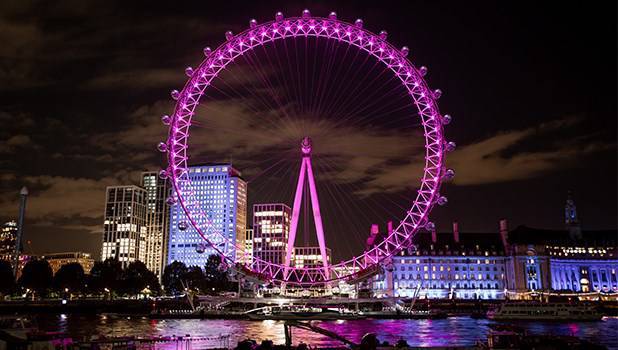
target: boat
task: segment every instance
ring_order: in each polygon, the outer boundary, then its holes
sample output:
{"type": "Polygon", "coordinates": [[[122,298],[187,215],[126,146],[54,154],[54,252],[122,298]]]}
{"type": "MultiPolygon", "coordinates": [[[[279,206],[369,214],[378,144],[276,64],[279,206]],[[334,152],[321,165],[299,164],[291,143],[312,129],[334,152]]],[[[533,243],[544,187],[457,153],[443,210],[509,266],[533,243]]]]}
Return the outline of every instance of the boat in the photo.
{"type": "Polygon", "coordinates": [[[290,308],[282,307],[272,307],[268,306],[256,311],[247,313],[248,317],[253,320],[357,320],[367,318],[362,313],[343,309],[308,307],[294,307],[290,308]]]}
{"type": "Polygon", "coordinates": [[[488,312],[487,317],[494,320],[526,320],[587,321],[594,321],[601,320],[603,316],[601,312],[594,306],[586,303],[579,303],[575,304],[552,302],[547,303],[539,302],[505,302],[495,309],[488,312]]]}
{"type": "Polygon", "coordinates": [[[67,349],[71,347],[73,342],[72,339],[61,332],[50,332],[39,330],[28,317],[18,316],[4,316],[0,318],[0,350],[9,349],[30,349],[34,350],[41,349],[67,349]]]}

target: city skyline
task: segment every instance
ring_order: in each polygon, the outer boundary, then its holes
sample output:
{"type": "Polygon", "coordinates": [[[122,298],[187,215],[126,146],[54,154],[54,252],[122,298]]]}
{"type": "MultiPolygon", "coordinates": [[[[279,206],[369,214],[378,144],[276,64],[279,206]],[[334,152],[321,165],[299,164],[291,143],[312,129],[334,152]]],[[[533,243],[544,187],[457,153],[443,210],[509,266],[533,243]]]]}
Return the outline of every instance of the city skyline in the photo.
{"type": "MultiPolygon", "coordinates": [[[[460,146],[451,155],[457,175],[454,183],[444,186],[450,206],[436,210],[432,216],[441,231],[457,218],[470,231],[496,230],[493,223],[504,216],[515,227],[521,223],[536,227],[559,228],[562,224],[559,211],[569,189],[573,190],[586,228],[614,228],[616,223],[615,108],[612,103],[615,89],[605,77],[616,68],[592,44],[608,38],[597,34],[604,21],[591,22],[583,28],[570,28],[566,20],[544,14],[551,13],[552,6],[540,5],[539,14],[523,14],[525,5],[506,5],[512,13],[508,17],[513,23],[528,23],[515,33],[500,25],[500,8],[489,6],[479,10],[491,17],[488,24],[497,27],[496,33],[475,37],[480,26],[454,13],[472,13],[476,10],[453,5],[443,15],[450,20],[427,34],[420,31],[428,22],[410,10],[413,25],[409,26],[394,16],[394,9],[374,12],[363,6],[353,11],[340,9],[340,4],[311,6],[312,13],[325,15],[332,9],[351,22],[360,16],[374,32],[383,28],[395,35],[394,43],[411,46],[414,62],[428,65],[430,85],[443,89],[442,110],[455,116],[447,135],[460,146]],[[537,61],[526,59],[525,51],[531,47],[544,53],[537,61]],[[519,65],[522,78],[499,68],[519,65]],[[455,75],[459,82],[476,81],[462,88],[449,79],[455,75]],[[462,53],[456,63],[446,55],[446,51],[462,53]],[[498,96],[487,89],[493,85],[503,92],[498,96]],[[470,43],[470,50],[457,45],[456,40],[470,43]],[[556,29],[546,28],[544,22],[548,17],[556,29]],[[591,169],[595,169],[595,181],[588,180],[591,169]],[[530,39],[528,33],[538,31],[539,37],[530,39]],[[547,105],[547,94],[551,94],[554,103],[547,105]],[[555,36],[562,39],[552,42],[544,40],[555,36]],[[524,83],[541,80],[533,86],[524,83]],[[442,51],[440,42],[450,49],[442,51]]],[[[80,71],[61,79],[48,72],[30,66],[33,54],[64,47],[64,43],[52,41],[24,51],[22,46],[10,47],[6,57],[25,60],[21,75],[6,76],[14,83],[4,87],[2,120],[10,124],[0,135],[0,149],[3,153],[0,216],[4,222],[17,217],[18,189],[25,184],[31,190],[26,219],[25,240],[32,241],[33,252],[77,250],[96,253],[100,240],[104,192],[107,186],[138,183],[142,170],[158,170],[163,164],[153,149],[165,130],[156,122],[160,115],[171,112],[168,90],[182,86],[184,66],[198,63],[196,48],[221,42],[226,29],[238,30],[248,19],[222,9],[214,12],[228,14],[220,19],[184,14],[166,18],[164,8],[149,8],[155,18],[163,18],[184,28],[195,26],[197,30],[187,35],[164,33],[133,51],[122,46],[112,48],[113,52],[125,55],[125,62],[92,54],[97,45],[115,41],[109,37],[92,35],[93,47],[79,49],[74,58],[63,57],[57,65],[75,64],[81,68],[90,56],[104,62],[99,73],[80,71]],[[26,104],[35,76],[42,77],[40,89],[50,96],[52,90],[65,91],[68,86],[81,86],[76,92],[83,102],[57,105],[47,96],[42,98],[47,109],[26,104]],[[105,96],[115,103],[99,108],[118,123],[128,126],[121,131],[115,130],[98,119],[98,111],[83,109],[83,104],[100,105],[93,96],[105,96]],[[173,35],[179,38],[179,55],[159,66],[139,53],[165,52],[173,35]],[[124,99],[118,96],[129,90],[137,90],[124,99]],[[58,134],[65,137],[50,139],[49,134],[58,134]]],[[[69,30],[52,27],[54,16],[65,16],[74,21],[86,15],[78,7],[72,15],[52,14],[15,26],[16,20],[24,10],[18,7],[8,9],[2,23],[15,38],[37,39],[50,38],[41,30],[49,28],[59,36],[77,35],[69,30]]],[[[277,10],[300,14],[301,7],[273,5],[250,10],[260,22],[270,19],[277,10]]],[[[249,164],[240,152],[226,152],[240,146],[232,141],[222,149],[207,149],[224,156],[232,154],[235,162],[249,164]]],[[[137,40],[154,28],[136,18],[135,8],[127,7],[128,18],[142,24],[144,31],[132,34],[137,40]]],[[[126,20],[118,20],[118,26],[106,29],[112,37],[125,30],[126,20]]],[[[443,9],[433,5],[422,5],[427,17],[443,9]]],[[[371,141],[376,137],[355,131],[350,134],[371,141]]],[[[354,160],[364,163],[371,159],[362,154],[354,160]]],[[[572,14],[577,10],[566,6],[563,13],[572,14]]],[[[353,170],[364,172],[369,168],[364,165],[353,170]]],[[[219,110],[229,112],[229,106],[221,105],[219,110]]],[[[91,26],[95,29],[102,24],[94,22],[91,26]]],[[[386,140],[399,139],[387,134],[386,140]]],[[[111,11],[103,6],[102,14],[111,11]]]]}

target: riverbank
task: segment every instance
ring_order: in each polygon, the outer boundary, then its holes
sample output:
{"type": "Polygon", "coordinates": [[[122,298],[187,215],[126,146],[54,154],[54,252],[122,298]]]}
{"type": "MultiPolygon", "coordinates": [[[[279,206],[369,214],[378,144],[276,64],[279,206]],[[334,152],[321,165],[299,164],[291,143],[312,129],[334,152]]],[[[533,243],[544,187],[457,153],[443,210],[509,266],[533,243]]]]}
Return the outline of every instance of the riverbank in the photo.
{"type": "MultiPolygon", "coordinates": [[[[173,299],[150,300],[146,299],[118,299],[112,300],[90,299],[64,300],[59,299],[34,301],[21,300],[17,301],[0,301],[0,314],[33,313],[42,314],[46,313],[53,314],[91,314],[114,313],[138,316],[149,316],[153,311],[162,310],[191,310],[191,307],[185,298],[173,299]]],[[[504,301],[434,300],[418,300],[415,305],[415,309],[422,310],[434,310],[449,316],[468,316],[481,317],[489,310],[499,305],[504,301]]],[[[206,313],[191,316],[195,318],[221,318],[226,319],[243,318],[240,314],[251,309],[268,305],[258,298],[254,303],[240,303],[230,298],[223,307],[214,315],[206,313]]],[[[383,306],[378,298],[374,303],[364,302],[352,306],[360,310],[374,314],[378,318],[388,318],[388,314],[380,317],[380,312],[383,306]]],[[[615,303],[602,302],[595,302],[604,316],[618,316],[615,303]]],[[[173,318],[183,318],[182,313],[173,318]]],[[[310,305],[311,300],[305,302],[310,305]]],[[[188,314],[186,318],[192,318],[188,314]]]]}

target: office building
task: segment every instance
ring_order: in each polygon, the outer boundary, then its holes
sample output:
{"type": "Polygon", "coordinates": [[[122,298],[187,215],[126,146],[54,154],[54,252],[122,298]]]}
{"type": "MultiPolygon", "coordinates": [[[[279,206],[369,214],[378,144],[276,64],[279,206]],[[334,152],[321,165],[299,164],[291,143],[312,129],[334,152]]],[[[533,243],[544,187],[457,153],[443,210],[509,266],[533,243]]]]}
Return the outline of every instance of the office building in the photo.
{"type": "Polygon", "coordinates": [[[147,214],[146,216],[147,192],[145,189],[132,185],[126,186],[115,186],[107,187],[106,192],[106,203],[104,215],[104,224],[103,241],[101,255],[101,259],[114,258],[121,262],[123,267],[136,260],[144,261],[146,249],[145,243],[147,232],[147,214]]]}
{"type": "Polygon", "coordinates": [[[189,266],[204,266],[210,254],[216,254],[218,250],[224,252],[230,258],[235,260],[237,255],[242,256],[244,252],[236,252],[237,248],[243,251],[245,244],[245,240],[247,221],[247,184],[241,176],[241,173],[230,164],[203,164],[189,167],[188,173],[195,196],[205,214],[202,218],[194,218],[201,227],[206,227],[206,222],[212,222],[211,226],[203,232],[216,247],[216,250],[205,241],[199,233],[189,222],[182,208],[178,203],[171,206],[170,211],[168,254],[168,264],[174,261],[180,261],[189,266]],[[226,237],[226,241],[221,236],[226,237]]]}
{"type": "MultiPolygon", "coordinates": [[[[312,268],[323,267],[323,263],[321,254],[319,246],[313,246],[309,247],[294,247],[293,253],[292,264],[297,268],[312,268]]],[[[330,265],[331,259],[331,249],[326,247],[327,256],[327,260],[330,265]]]]}
{"type": "Polygon", "coordinates": [[[18,229],[16,221],[12,220],[7,222],[2,225],[0,232],[0,260],[4,260],[8,261],[12,263],[15,255],[15,251],[16,237],[18,229]]]}
{"type": "Polygon", "coordinates": [[[165,266],[167,262],[167,252],[169,233],[169,220],[170,208],[166,201],[170,191],[166,180],[159,178],[157,172],[144,172],[142,175],[142,186],[146,191],[146,224],[145,251],[144,262],[147,268],[161,278],[165,266]]]}
{"type": "Polygon", "coordinates": [[[283,203],[271,203],[269,204],[254,204],[253,209],[253,256],[262,260],[277,264],[284,264],[290,230],[291,216],[291,208],[283,203]]]}

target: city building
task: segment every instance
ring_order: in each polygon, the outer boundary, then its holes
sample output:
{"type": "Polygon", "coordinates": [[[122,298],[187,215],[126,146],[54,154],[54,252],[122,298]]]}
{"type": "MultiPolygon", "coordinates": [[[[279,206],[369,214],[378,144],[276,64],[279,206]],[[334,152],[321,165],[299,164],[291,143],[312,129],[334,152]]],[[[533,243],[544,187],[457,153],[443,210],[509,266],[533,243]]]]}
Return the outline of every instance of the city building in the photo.
{"type": "MultiPolygon", "coordinates": [[[[209,235],[209,240],[216,245],[218,250],[225,252],[226,256],[236,260],[237,256],[243,256],[244,252],[238,250],[244,250],[247,221],[247,185],[240,172],[229,164],[203,164],[189,167],[188,173],[196,198],[207,217],[201,218],[195,218],[199,224],[205,224],[207,220],[212,222],[212,226],[204,234],[209,235]],[[227,244],[220,236],[224,235],[231,244],[227,244]]],[[[208,256],[217,253],[213,247],[208,245],[195,228],[189,223],[183,210],[179,204],[173,204],[170,209],[168,255],[168,264],[174,261],[180,261],[189,266],[204,266],[208,260],[208,256]]]]}
{"type": "Polygon", "coordinates": [[[271,203],[269,204],[254,204],[253,209],[253,256],[262,260],[277,264],[283,264],[285,260],[290,230],[291,216],[291,208],[285,204],[281,203],[271,203]]]}
{"type": "Polygon", "coordinates": [[[140,187],[132,185],[126,186],[115,186],[107,187],[106,192],[106,203],[104,215],[104,222],[103,241],[101,255],[101,259],[114,258],[118,260],[125,268],[131,262],[137,260],[144,261],[146,248],[145,243],[147,232],[147,191],[140,187]]]}
{"type": "MultiPolygon", "coordinates": [[[[374,294],[379,297],[404,297],[478,299],[492,299],[503,298],[506,281],[506,263],[508,259],[505,253],[502,234],[498,233],[468,233],[459,231],[459,225],[455,221],[452,233],[419,232],[414,239],[416,249],[411,249],[391,258],[384,268],[382,273],[374,278],[373,287],[374,294]]],[[[375,236],[375,227],[372,227],[372,236],[375,236]]]]}
{"type": "Polygon", "coordinates": [[[63,253],[54,253],[46,254],[39,257],[42,259],[47,260],[54,274],[64,265],[71,263],[79,263],[82,267],[85,273],[89,274],[94,264],[94,260],[90,254],[81,252],[65,252],[63,253]]]}
{"type": "Polygon", "coordinates": [[[0,232],[0,260],[6,260],[12,263],[15,255],[15,251],[16,237],[18,229],[16,221],[12,220],[7,222],[2,225],[0,232]]]}
{"type": "MultiPolygon", "coordinates": [[[[293,256],[293,265],[297,268],[311,268],[322,267],[323,263],[320,248],[319,246],[314,246],[310,247],[294,247],[293,256]]],[[[330,264],[331,260],[331,249],[326,247],[327,256],[327,260],[330,264]]]]}
{"type": "Polygon", "coordinates": [[[586,292],[618,292],[618,230],[606,230],[590,231],[582,229],[579,222],[575,203],[569,192],[565,207],[565,230],[549,230],[532,228],[521,226],[509,233],[509,242],[511,246],[512,262],[511,275],[509,279],[509,289],[517,296],[524,296],[531,291],[586,292]]]}
{"type": "Polygon", "coordinates": [[[142,175],[142,186],[146,191],[146,229],[144,262],[147,268],[161,278],[165,266],[167,262],[167,251],[169,235],[169,220],[170,208],[166,201],[170,191],[166,180],[159,178],[158,172],[144,172],[142,175]]]}
{"type": "Polygon", "coordinates": [[[253,259],[253,228],[247,228],[245,232],[244,249],[242,256],[238,256],[238,261],[243,264],[249,265],[252,263],[253,259]]]}

